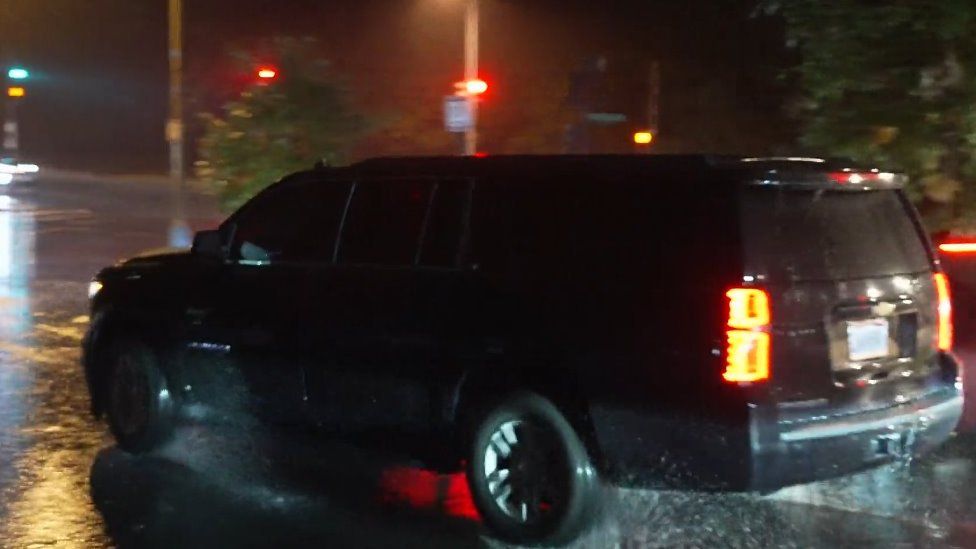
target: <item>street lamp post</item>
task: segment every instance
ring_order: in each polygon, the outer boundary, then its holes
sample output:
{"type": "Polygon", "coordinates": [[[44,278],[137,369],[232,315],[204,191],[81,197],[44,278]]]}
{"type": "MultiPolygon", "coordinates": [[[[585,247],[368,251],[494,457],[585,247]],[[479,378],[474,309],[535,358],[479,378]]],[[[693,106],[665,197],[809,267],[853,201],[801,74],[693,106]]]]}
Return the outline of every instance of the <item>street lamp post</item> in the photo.
{"type": "MultiPolygon", "coordinates": [[[[464,29],[464,79],[469,82],[478,79],[479,35],[479,0],[467,0],[464,29]]],[[[478,95],[469,93],[467,97],[471,114],[471,126],[465,131],[464,140],[464,151],[466,155],[474,155],[477,151],[477,109],[478,95]]]]}
{"type": "Polygon", "coordinates": [[[174,192],[173,217],[171,221],[168,238],[170,246],[188,246],[191,239],[189,226],[185,219],[185,208],[184,141],[182,87],[183,66],[182,55],[182,0],[168,0],[168,21],[169,25],[168,48],[169,72],[169,114],[166,126],[166,138],[169,144],[170,177],[174,192]]]}

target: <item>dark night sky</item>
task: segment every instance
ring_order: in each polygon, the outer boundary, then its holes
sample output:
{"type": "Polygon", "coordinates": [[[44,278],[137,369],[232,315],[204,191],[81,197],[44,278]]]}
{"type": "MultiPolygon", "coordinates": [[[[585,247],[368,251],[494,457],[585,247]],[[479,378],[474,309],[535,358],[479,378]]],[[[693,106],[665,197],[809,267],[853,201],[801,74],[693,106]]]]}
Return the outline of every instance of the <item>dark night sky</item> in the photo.
{"type": "MultiPolygon", "coordinates": [[[[570,70],[590,55],[606,54],[620,97],[640,97],[646,89],[647,67],[653,58],[662,62],[662,150],[700,150],[754,152],[790,138],[778,110],[784,94],[773,81],[787,59],[776,20],[748,18],[753,0],[693,2],[668,1],[482,0],[482,71],[493,87],[484,113],[498,149],[513,127],[531,127],[531,115],[524,112],[531,101],[548,100],[530,95],[553,82],[563,85],[570,70]]],[[[72,167],[161,170],[166,166],[162,131],[166,110],[166,0],[0,0],[0,60],[28,65],[35,76],[28,100],[22,103],[22,147],[26,155],[72,167]]],[[[439,102],[461,71],[462,9],[459,0],[360,0],[352,2],[301,0],[185,0],[187,97],[194,109],[207,109],[234,84],[227,48],[249,48],[274,35],[315,36],[341,73],[348,75],[363,102],[386,110],[439,109],[439,102]]]]}

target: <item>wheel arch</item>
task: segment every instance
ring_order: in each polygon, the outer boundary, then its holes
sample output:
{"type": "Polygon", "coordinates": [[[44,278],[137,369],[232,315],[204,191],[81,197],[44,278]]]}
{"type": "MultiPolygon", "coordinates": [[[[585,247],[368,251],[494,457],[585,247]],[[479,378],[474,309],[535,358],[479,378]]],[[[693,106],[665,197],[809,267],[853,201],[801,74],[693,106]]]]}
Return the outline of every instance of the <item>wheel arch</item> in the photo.
{"type": "Polygon", "coordinates": [[[109,371],[108,352],[114,342],[128,338],[136,339],[150,347],[160,358],[167,378],[171,381],[174,374],[168,360],[162,360],[167,356],[166,335],[163,330],[155,329],[152,315],[144,315],[110,305],[105,305],[92,313],[90,324],[83,343],[83,366],[91,400],[90,405],[91,413],[97,418],[105,414],[107,402],[107,382],[109,371]]]}
{"type": "Polygon", "coordinates": [[[462,441],[470,436],[474,415],[504,396],[517,391],[529,391],[550,399],[570,423],[586,447],[592,462],[601,473],[605,470],[602,453],[590,415],[589,400],[574,371],[554,366],[525,366],[498,364],[488,364],[466,370],[455,388],[450,420],[458,431],[462,441]]]}

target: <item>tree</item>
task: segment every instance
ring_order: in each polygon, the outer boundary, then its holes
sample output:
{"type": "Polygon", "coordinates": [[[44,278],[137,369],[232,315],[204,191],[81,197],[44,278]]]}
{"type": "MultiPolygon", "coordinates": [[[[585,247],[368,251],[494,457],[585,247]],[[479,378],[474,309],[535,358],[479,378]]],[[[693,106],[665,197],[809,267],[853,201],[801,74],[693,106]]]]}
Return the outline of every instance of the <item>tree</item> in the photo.
{"type": "Polygon", "coordinates": [[[976,140],[976,6],[972,0],[941,0],[937,2],[898,0],[887,2],[856,0],[769,0],[762,4],[767,14],[778,13],[785,19],[787,45],[796,48],[801,57],[794,74],[802,94],[794,109],[803,122],[801,142],[815,153],[844,156],[903,170],[911,176],[913,197],[919,201],[932,229],[952,228],[970,230],[976,226],[976,159],[972,153],[976,140]]]}
{"type": "Polygon", "coordinates": [[[444,128],[441,96],[433,95],[414,102],[407,108],[375,115],[374,129],[359,144],[353,154],[358,158],[365,158],[377,156],[433,155],[448,155],[457,154],[460,146],[456,134],[449,134],[444,128]]]}
{"type": "Polygon", "coordinates": [[[199,143],[199,160],[196,165],[198,178],[218,193],[221,207],[226,210],[235,209],[262,189],[285,174],[310,167],[319,159],[335,165],[342,163],[367,127],[365,119],[353,106],[344,82],[333,74],[327,62],[315,56],[313,39],[275,39],[268,54],[237,54],[243,69],[251,73],[271,59],[279,74],[272,82],[262,85],[255,81],[247,85],[238,98],[227,103],[219,115],[203,114],[206,127],[199,143]]]}

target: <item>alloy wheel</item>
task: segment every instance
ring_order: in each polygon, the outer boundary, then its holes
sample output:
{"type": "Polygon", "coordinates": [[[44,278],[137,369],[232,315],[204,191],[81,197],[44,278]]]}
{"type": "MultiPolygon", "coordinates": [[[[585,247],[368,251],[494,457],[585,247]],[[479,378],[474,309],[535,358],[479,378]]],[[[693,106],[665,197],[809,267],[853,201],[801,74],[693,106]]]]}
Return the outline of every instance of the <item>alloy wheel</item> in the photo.
{"type": "Polygon", "coordinates": [[[565,469],[565,462],[554,437],[538,426],[525,419],[517,419],[504,422],[494,431],[484,451],[484,476],[491,498],[500,510],[511,519],[523,524],[536,524],[544,520],[564,504],[568,485],[565,475],[561,474],[565,469]]]}

